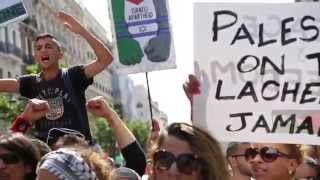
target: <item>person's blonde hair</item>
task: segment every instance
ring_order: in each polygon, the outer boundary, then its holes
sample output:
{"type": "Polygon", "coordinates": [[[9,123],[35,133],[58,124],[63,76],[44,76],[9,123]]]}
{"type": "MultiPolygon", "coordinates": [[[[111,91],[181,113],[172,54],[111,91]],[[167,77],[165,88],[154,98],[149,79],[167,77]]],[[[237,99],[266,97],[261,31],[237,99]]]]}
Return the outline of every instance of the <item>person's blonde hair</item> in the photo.
{"type": "Polygon", "coordinates": [[[97,152],[96,152],[90,148],[86,148],[82,146],[77,146],[77,147],[73,149],[78,152],[85,161],[96,174],[99,180],[108,180],[108,177],[110,173],[113,168],[107,161],[103,159],[101,154],[97,152]]]}
{"type": "Polygon", "coordinates": [[[302,163],[303,155],[303,154],[300,149],[300,146],[295,144],[284,144],[288,150],[289,150],[288,155],[293,158],[296,159],[297,163],[300,164],[302,163]]]}

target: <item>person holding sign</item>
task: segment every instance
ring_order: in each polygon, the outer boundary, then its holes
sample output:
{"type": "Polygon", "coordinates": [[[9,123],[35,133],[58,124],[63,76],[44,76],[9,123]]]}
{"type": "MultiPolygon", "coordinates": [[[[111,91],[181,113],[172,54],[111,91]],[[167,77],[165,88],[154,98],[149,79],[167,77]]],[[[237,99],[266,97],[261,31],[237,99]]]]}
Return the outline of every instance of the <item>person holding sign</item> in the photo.
{"type": "Polygon", "coordinates": [[[302,155],[300,151],[298,146],[294,144],[276,144],[258,143],[256,144],[251,144],[250,148],[246,149],[245,154],[245,159],[249,162],[252,169],[253,177],[256,180],[293,180],[295,175],[296,169],[302,160],[302,155]]]}
{"type": "Polygon", "coordinates": [[[193,96],[195,95],[199,95],[200,93],[200,82],[195,75],[191,74],[188,76],[188,80],[185,81],[183,85],[183,88],[184,92],[190,103],[191,111],[190,118],[191,116],[191,122],[193,119],[193,96]]]}
{"type": "Polygon", "coordinates": [[[83,37],[90,45],[96,54],[97,58],[90,63],[85,65],[75,66],[63,71],[59,66],[59,61],[63,56],[62,47],[56,38],[50,34],[41,34],[36,37],[35,42],[35,52],[34,57],[41,70],[40,74],[34,75],[27,75],[14,79],[0,79],[0,92],[6,92],[19,93],[28,98],[35,98],[47,101],[50,107],[50,111],[40,120],[35,122],[36,126],[36,136],[40,139],[45,141],[47,137],[48,131],[52,128],[67,128],[76,130],[85,135],[87,140],[91,140],[91,135],[85,105],[85,90],[93,81],[93,77],[102,71],[111,63],[113,58],[108,48],[85,28],[72,16],[63,12],[58,12],[57,16],[66,27],[71,31],[83,37]]]}

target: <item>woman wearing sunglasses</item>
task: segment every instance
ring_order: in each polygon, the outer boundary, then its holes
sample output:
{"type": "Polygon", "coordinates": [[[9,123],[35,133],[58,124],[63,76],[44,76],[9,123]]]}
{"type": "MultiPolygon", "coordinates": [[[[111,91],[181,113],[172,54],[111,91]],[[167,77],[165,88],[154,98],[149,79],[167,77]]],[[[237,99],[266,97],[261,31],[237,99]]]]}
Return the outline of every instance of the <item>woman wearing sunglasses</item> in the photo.
{"type": "Polygon", "coordinates": [[[152,172],[153,180],[224,180],[228,180],[229,177],[224,157],[219,145],[218,141],[213,138],[207,133],[200,129],[191,125],[184,123],[173,123],[167,128],[165,133],[161,134],[158,140],[151,150],[153,174],[152,172]]]}
{"type": "Polygon", "coordinates": [[[293,180],[296,169],[301,162],[302,157],[301,153],[299,149],[296,145],[292,144],[252,144],[251,148],[246,149],[245,154],[244,154],[247,161],[250,163],[255,180],[293,180]]]}

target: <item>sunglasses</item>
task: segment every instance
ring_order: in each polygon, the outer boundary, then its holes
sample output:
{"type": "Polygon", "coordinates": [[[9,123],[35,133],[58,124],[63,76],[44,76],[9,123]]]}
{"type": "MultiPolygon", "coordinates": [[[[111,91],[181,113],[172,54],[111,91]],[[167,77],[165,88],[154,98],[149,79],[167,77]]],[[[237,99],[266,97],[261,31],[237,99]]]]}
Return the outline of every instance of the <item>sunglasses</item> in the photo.
{"type": "Polygon", "coordinates": [[[284,153],[273,147],[264,147],[260,149],[260,150],[256,148],[250,148],[246,149],[245,153],[244,154],[245,159],[248,161],[251,159],[253,159],[259,154],[263,161],[269,163],[274,161],[279,157],[290,158],[292,157],[284,153]]]}
{"type": "Polygon", "coordinates": [[[176,157],[172,153],[165,150],[159,150],[154,153],[153,157],[154,163],[155,168],[159,170],[169,170],[171,166],[176,161],[176,165],[179,172],[184,174],[191,175],[192,173],[200,168],[200,161],[198,157],[197,157],[193,154],[189,153],[181,154],[176,157]]]}
{"type": "Polygon", "coordinates": [[[20,159],[17,155],[10,153],[6,153],[8,154],[2,154],[0,155],[0,159],[3,163],[8,164],[15,164],[19,162],[20,160],[20,159]]]}

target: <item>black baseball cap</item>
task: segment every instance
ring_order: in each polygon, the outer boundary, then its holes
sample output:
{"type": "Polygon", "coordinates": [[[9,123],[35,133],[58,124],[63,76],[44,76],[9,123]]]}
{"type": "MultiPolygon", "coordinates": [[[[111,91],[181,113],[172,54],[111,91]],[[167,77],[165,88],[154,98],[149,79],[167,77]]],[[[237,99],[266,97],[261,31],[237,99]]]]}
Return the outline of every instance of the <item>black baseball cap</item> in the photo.
{"type": "Polygon", "coordinates": [[[48,133],[47,140],[46,138],[46,143],[51,147],[57,142],[59,138],[64,136],[65,135],[74,135],[79,137],[85,139],[85,136],[80,132],[76,130],[65,128],[51,128],[48,133]]]}

